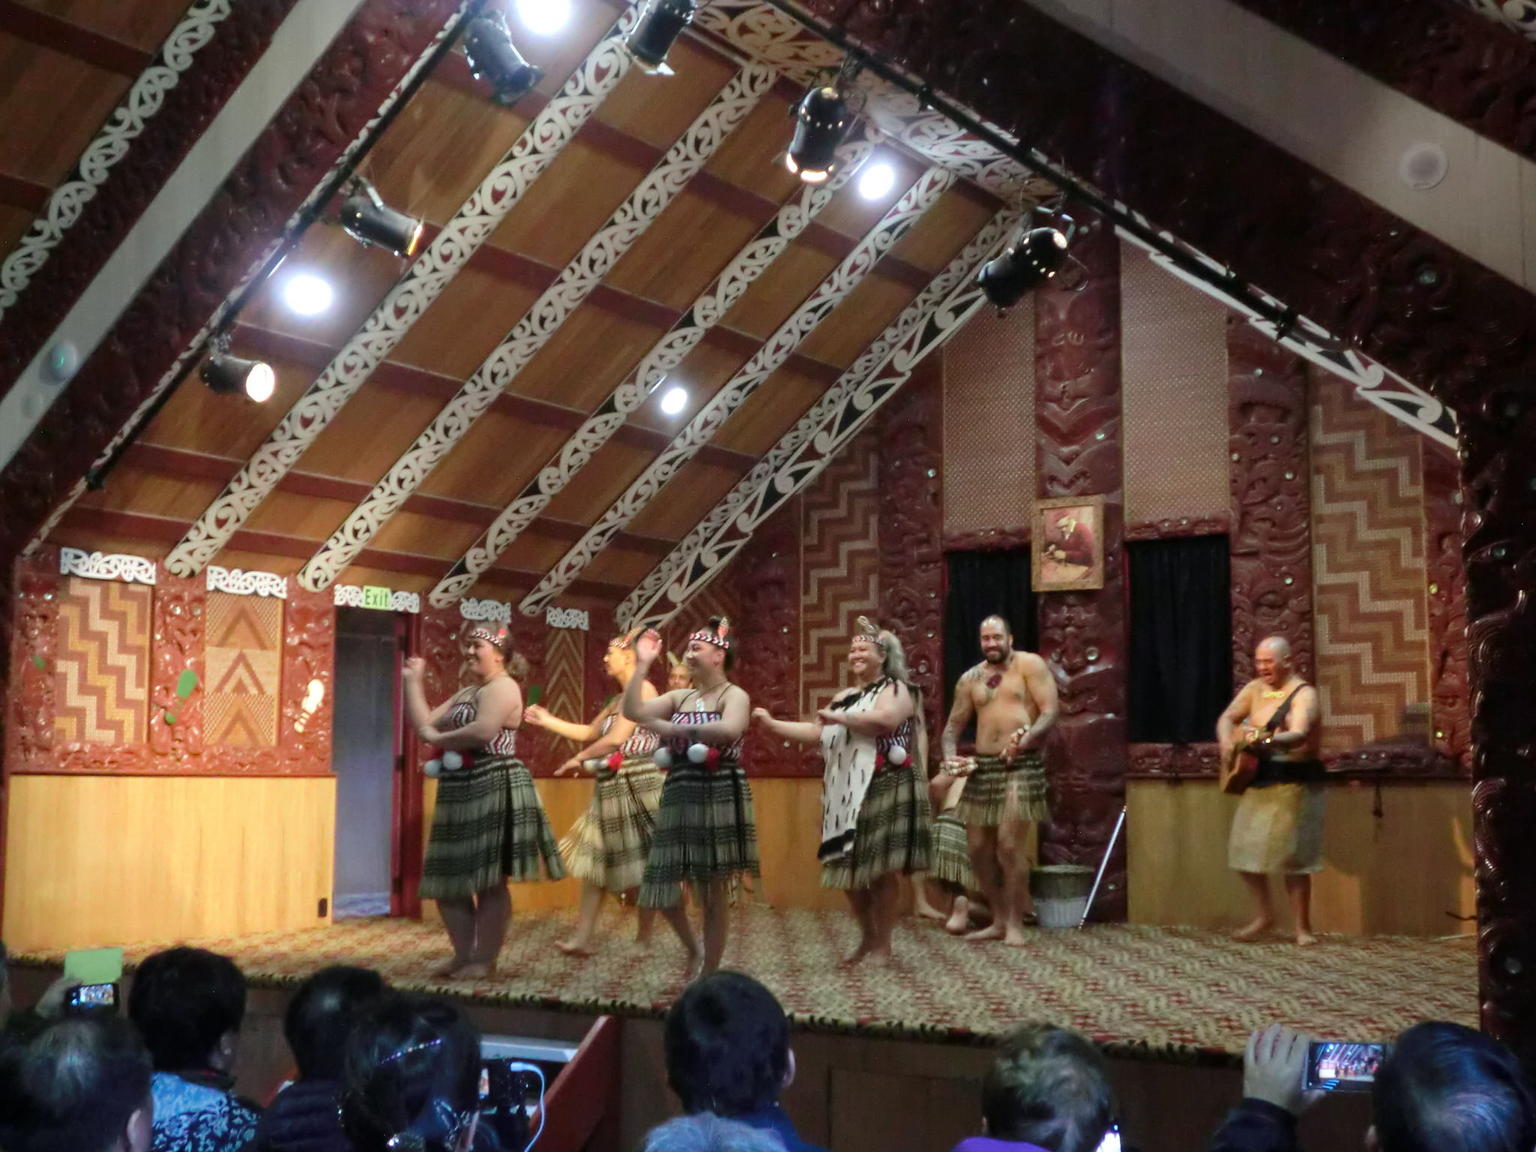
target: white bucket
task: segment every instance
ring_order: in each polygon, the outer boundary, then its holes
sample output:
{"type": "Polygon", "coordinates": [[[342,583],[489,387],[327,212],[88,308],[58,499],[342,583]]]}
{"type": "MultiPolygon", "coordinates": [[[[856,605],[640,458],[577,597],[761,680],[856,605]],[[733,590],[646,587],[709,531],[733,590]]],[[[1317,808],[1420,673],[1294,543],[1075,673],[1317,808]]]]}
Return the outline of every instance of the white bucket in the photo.
{"type": "Polygon", "coordinates": [[[1035,901],[1036,914],[1040,928],[1056,929],[1075,928],[1080,922],[1087,907],[1087,896],[1062,899],[1040,899],[1035,901]]]}
{"type": "Polygon", "coordinates": [[[1045,865],[1031,870],[1030,888],[1039,924],[1042,928],[1057,929],[1075,928],[1081,921],[1086,910],[1094,876],[1094,869],[1079,865],[1045,865]]]}

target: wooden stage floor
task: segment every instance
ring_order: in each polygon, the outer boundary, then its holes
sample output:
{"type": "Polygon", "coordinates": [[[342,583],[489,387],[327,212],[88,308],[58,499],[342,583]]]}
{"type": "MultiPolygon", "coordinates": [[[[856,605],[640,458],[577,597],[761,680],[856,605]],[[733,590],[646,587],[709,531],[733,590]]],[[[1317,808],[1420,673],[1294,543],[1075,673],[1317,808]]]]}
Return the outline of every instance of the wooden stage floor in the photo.
{"type": "MultiPolygon", "coordinates": [[[[908,919],[897,932],[897,963],[887,969],[839,967],[838,958],[853,945],[853,924],[845,914],[753,906],[736,910],[726,964],[757,976],[779,995],[800,1031],[972,1044],[988,1041],[1022,1020],[1041,1019],[1077,1028],[1118,1056],[1224,1063],[1241,1052],[1250,1029],[1278,1019],[1325,1038],[1384,1039],[1414,1021],[1431,1018],[1476,1024],[1476,954],[1472,936],[1437,941],[1417,938],[1324,936],[1321,945],[1303,950],[1282,939],[1246,946],[1209,931],[1129,925],[1095,926],[1082,932],[1033,930],[1026,949],[960,941],[925,922],[908,919]]],[[[445,958],[445,938],[435,924],[385,919],[349,920],[308,930],[192,941],[234,957],[256,986],[289,986],[324,964],[351,963],[377,968],[396,986],[444,992],[488,1005],[655,1018],[679,991],[680,954],[666,924],[658,922],[654,949],[646,955],[629,942],[634,922],[612,909],[605,915],[606,951],[588,960],[566,958],[553,945],[573,925],[573,912],[517,916],[495,980],[445,983],[428,973],[445,958]]],[[[169,942],[129,946],[129,963],[169,942]]],[[[35,955],[19,960],[57,963],[60,957],[35,955]]]]}

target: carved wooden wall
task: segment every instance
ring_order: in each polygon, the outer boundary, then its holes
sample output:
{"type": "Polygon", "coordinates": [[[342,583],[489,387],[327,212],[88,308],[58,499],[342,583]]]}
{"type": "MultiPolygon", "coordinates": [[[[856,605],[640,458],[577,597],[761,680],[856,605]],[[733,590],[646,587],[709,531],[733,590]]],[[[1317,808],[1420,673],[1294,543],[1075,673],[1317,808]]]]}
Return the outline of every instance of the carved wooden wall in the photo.
{"type": "MultiPolygon", "coordinates": [[[[740,628],[744,657],[732,676],[749,693],[754,707],[763,707],[779,717],[799,715],[799,677],[796,663],[800,630],[800,590],[802,499],[797,496],[760,528],[749,547],[736,560],[739,572],[751,574],[751,579],[739,581],[742,606],[740,628]]],[[[750,774],[774,776],[821,775],[820,758],[803,754],[800,747],[769,738],[754,729],[745,751],[750,774]]]]}
{"type": "Polygon", "coordinates": [[[1426,441],[1423,447],[1424,505],[1428,572],[1426,584],[1430,646],[1431,731],[1436,751],[1452,760],[1461,774],[1470,774],[1472,763],[1469,726],[1469,691],[1467,639],[1466,572],[1462,556],[1462,494],[1458,483],[1456,459],[1448,452],[1426,441]]]}
{"type": "MultiPolygon", "coordinates": [[[[1098,865],[1125,800],[1127,639],[1124,601],[1119,249],[1113,230],[1095,218],[1077,234],[1072,253],[1087,269],[1078,292],[1052,280],[1035,292],[1036,338],[1037,494],[1042,498],[1077,495],[1103,495],[1105,583],[1097,592],[1041,593],[1039,603],[1040,650],[1057,678],[1061,713],[1045,759],[1051,780],[1051,820],[1041,830],[1041,855],[1047,862],[1098,865]]],[[[1127,916],[1126,845],[1123,835],[1112,859],[1094,912],[1097,918],[1120,921],[1127,916]]]]}

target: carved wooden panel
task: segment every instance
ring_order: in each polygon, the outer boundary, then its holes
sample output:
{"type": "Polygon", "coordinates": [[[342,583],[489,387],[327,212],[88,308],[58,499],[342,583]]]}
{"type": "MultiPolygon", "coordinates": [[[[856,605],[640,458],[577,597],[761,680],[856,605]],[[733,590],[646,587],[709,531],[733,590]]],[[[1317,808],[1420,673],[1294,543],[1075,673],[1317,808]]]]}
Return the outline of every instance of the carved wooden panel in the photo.
{"type": "Polygon", "coordinates": [[[987,529],[958,533],[945,532],[942,545],[944,552],[965,551],[1000,551],[1029,547],[1031,536],[1029,527],[987,529]]]}
{"type": "Polygon", "coordinates": [[[1228,325],[1231,515],[1231,585],[1234,689],[1251,679],[1254,647],[1268,635],[1282,635],[1290,642],[1296,668],[1309,682],[1314,676],[1310,546],[1310,513],[1307,446],[1307,379],[1303,362],[1234,315],[1228,325]]]}
{"type": "MultiPolygon", "coordinates": [[[[1054,863],[1099,864],[1124,802],[1127,755],[1126,703],[1127,647],[1123,567],[1123,463],[1121,453],[1121,344],[1118,243],[1112,230],[1096,218],[1078,232],[1072,253],[1086,268],[1079,292],[1052,281],[1036,290],[1036,396],[1038,496],[1102,495],[1105,581],[1101,591],[1040,594],[1039,645],[1057,678],[1061,715],[1045,756],[1051,783],[1052,818],[1041,834],[1041,858],[1054,863]]],[[[1127,916],[1126,844],[1123,836],[1111,861],[1094,913],[1098,919],[1121,920],[1127,916]]]]}
{"type": "Polygon", "coordinates": [[[929,358],[900,396],[887,407],[880,427],[865,434],[878,437],[879,487],[879,623],[893,630],[903,643],[914,682],[921,688],[930,739],[935,749],[943,721],[944,682],[943,655],[943,617],[945,569],[942,542],[943,500],[943,376],[939,358],[929,358]]]}
{"type": "Polygon", "coordinates": [[[1470,774],[1472,763],[1469,726],[1469,685],[1467,661],[1466,571],[1462,556],[1462,494],[1458,484],[1456,460],[1436,445],[1423,443],[1424,511],[1427,561],[1426,584],[1430,646],[1431,733],[1436,749],[1454,761],[1463,774],[1470,774]]]}
{"type": "MultiPolygon", "coordinates": [[[[739,626],[743,657],[732,676],[749,694],[754,707],[764,707],[777,716],[798,716],[799,704],[799,675],[795,663],[801,626],[799,604],[802,499],[797,496],[761,526],[736,561],[737,571],[751,574],[751,579],[739,582],[742,608],[739,626]]],[[[800,746],[769,738],[758,729],[751,730],[745,752],[747,769],[751,775],[772,776],[821,775],[822,768],[819,755],[802,755],[800,746]]]]}

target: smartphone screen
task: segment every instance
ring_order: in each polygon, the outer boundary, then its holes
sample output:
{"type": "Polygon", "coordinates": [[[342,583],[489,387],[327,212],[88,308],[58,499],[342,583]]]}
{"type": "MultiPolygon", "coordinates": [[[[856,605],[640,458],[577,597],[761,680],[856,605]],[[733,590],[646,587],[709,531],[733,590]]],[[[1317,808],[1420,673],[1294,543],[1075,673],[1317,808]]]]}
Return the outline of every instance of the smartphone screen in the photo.
{"type": "Polygon", "coordinates": [[[1327,1041],[1313,1043],[1309,1046],[1305,1087],[1329,1091],[1366,1091],[1370,1089],[1385,1053],[1385,1045],[1377,1043],[1327,1041]]]}
{"type": "Polygon", "coordinates": [[[118,985],[111,983],[79,985],[70,989],[66,996],[65,1005],[66,1010],[85,1012],[116,1009],[118,985]]]}
{"type": "Polygon", "coordinates": [[[1116,1123],[1111,1125],[1098,1147],[1097,1152],[1122,1152],[1121,1135],[1119,1125],[1116,1123]]]}

